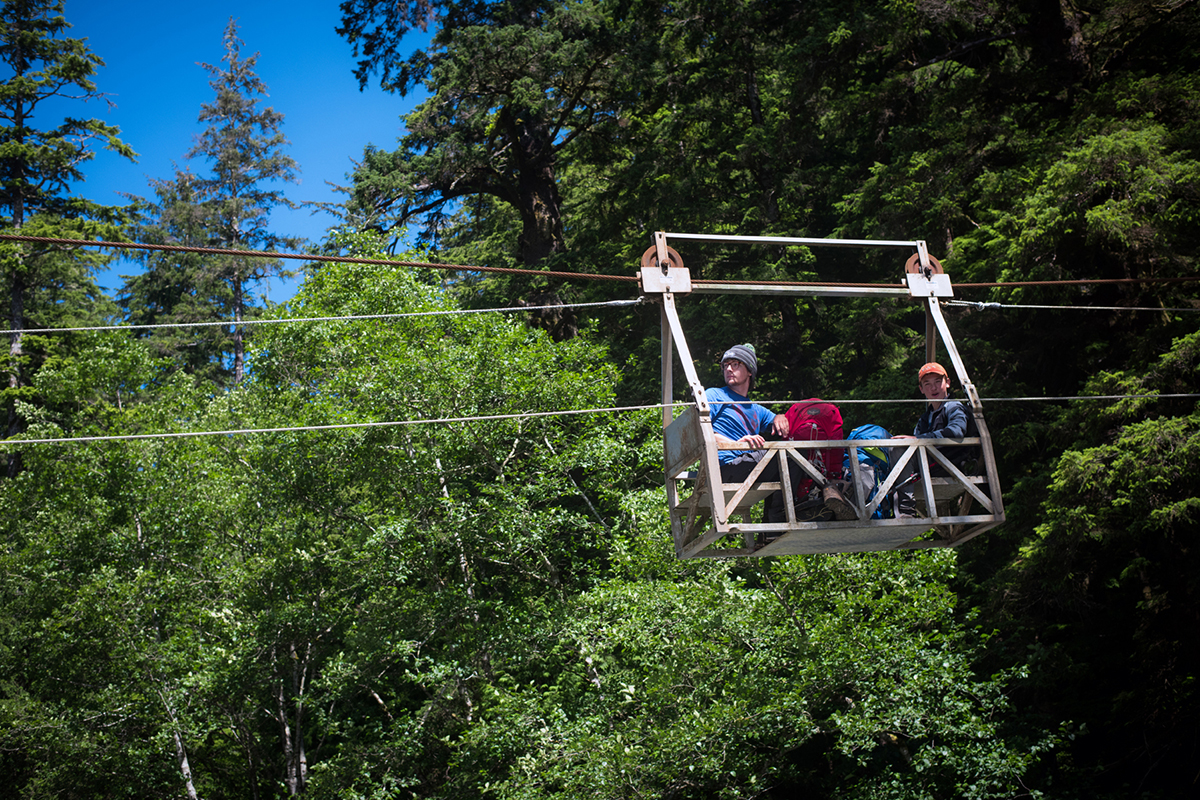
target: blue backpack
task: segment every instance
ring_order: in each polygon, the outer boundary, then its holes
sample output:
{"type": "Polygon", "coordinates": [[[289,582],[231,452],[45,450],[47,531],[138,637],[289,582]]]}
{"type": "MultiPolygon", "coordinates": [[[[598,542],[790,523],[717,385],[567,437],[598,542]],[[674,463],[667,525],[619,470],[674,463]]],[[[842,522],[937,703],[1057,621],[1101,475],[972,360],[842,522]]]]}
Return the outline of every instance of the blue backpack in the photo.
{"type": "MultiPolygon", "coordinates": [[[[855,487],[856,495],[861,498],[865,497],[864,505],[869,503],[874,499],[879,487],[890,472],[890,449],[885,447],[872,446],[857,449],[861,485],[855,487]]],[[[847,440],[864,440],[891,439],[890,432],[878,425],[868,424],[853,429],[847,436],[847,440]]],[[[872,515],[873,519],[890,518],[892,514],[890,499],[885,499],[872,515]]],[[[850,450],[846,449],[843,459],[843,468],[844,478],[853,485],[853,475],[850,462],[850,450]]]]}

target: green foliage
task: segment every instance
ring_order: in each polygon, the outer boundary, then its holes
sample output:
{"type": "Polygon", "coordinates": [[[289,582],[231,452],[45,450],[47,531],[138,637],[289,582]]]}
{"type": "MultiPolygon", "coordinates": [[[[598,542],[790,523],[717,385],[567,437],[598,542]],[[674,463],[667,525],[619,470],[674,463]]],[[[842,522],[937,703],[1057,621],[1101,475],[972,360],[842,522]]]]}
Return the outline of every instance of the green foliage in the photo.
{"type": "MultiPolygon", "coordinates": [[[[23,791],[68,786],[69,774],[39,765],[92,742],[96,760],[116,759],[111,780],[145,787],[147,781],[182,783],[173,755],[178,736],[201,796],[244,794],[249,787],[303,790],[310,760],[336,772],[339,753],[356,753],[360,724],[376,732],[363,745],[377,749],[380,721],[436,719],[440,736],[458,729],[457,707],[474,702],[471,675],[490,659],[487,629],[509,609],[552,603],[592,582],[600,538],[618,519],[622,477],[599,460],[615,449],[614,422],[557,416],[481,421],[420,422],[611,404],[612,373],[581,340],[555,348],[519,323],[443,314],[382,322],[297,324],[263,335],[244,388],[212,397],[150,357],[142,343],[113,336],[98,339],[86,358],[53,362],[39,376],[38,390],[54,403],[38,414],[30,436],[397,420],[416,424],[355,431],[265,434],[252,439],[205,438],[27,450],[28,469],[3,496],[8,542],[5,573],[23,591],[5,605],[5,624],[17,640],[28,640],[46,613],[74,616],[73,596],[121,631],[80,620],[69,629],[79,658],[36,645],[56,675],[85,668],[84,653],[103,647],[113,661],[105,692],[83,681],[78,698],[58,699],[9,653],[1,671],[12,681],[5,750],[22,754],[10,767],[23,791]],[[40,744],[30,737],[43,718],[62,733],[40,744]],[[119,721],[89,716],[91,708],[125,707],[119,721]],[[122,746],[128,736],[158,744],[154,754],[122,746]],[[96,593],[120,595],[120,610],[95,601],[96,593]],[[57,583],[43,585],[37,574],[65,570],[57,583]],[[128,773],[141,757],[146,764],[136,781],[128,773]],[[120,635],[128,645],[115,649],[102,643],[120,635]],[[415,658],[404,641],[423,643],[415,658]]],[[[399,313],[450,311],[437,292],[410,271],[331,265],[315,273],[294,307],[298,316],[343,315],[372,308],[399,313]]],[[[416,764],[436,764],[429,742],[415,752],[416,764]]]]}
{"type": "MultiPolygon", "coordinates": [[[[1000,279],[1016,280],[1060,277],[1067,248],[1083,251],[1092,270],[1107,274],[1106,263],[1121,260],[1120,270],[1127,275],[1137,273],[1150,277],[1172,277],[1190,269],[1187,243],[1194,225],[1196,184],[1200,173],[1200,164],[1172,149],[1170,134],[1161,125],[1151,124],[1144,128],[1126,128],[1091,136],[1075,149],[1068,150],[1046,169],[1039,186],[994,226],[986,226],[958,243],[968,258],[978,246],[1006,267],[995,272],[1000,279]]],[[[976,258],[981,267],[986,259],[976,258]]]]}
{"type": "MultiPolygon", "coordinates": [[[[237,36],[237,22],[231,18],[224,35],[224,68],[209,64],[201,65],[213,76],[210,85],[216,95],[214,102],[201,105],[199,122],[209,124],[186,155],[190,159],[199,158],[211,164],[212,176],[196,180],[196,191],[203,200],[204,220],[210,239],[231,246],[242,244],[269,250],[292,241],[269,230],[269,212],[274,206],[291,206],[280,189],[269,185],[276,181],[295,182],[297,169],[294,160],[282,152],[287,140],[281,130],[283,115],[271,108],[259,107],[267,88],[255,73],[258,53],[242,58],[241,49],[244,44],[237,36]]],[[[264,267],[249,272],[256,275],[264,267]]]]}
{"type": "MultiPolygon", "coordinates": [[[[202,255],[139,249],[137,259],[146,267],[142,273],[126,277],[119,301],[130,325],[180,325],[142,333],[158,356],[170,357],[179,368],[219,384],[227,382],[234,349],[232,333],[223,326],[185,327],[186,323],[228,320],[235,316],[233,288],[221,278],[221,271],[202,255]]],[[[152,181],[157,202],[138,199],[133,205],[138,218],[130,232],[140,243],[203,247],[215,244],[209,237],[204,224],[205,213],[195,176],[183,171],[170,181],[152,181]]],[[[243,310],[244,315],[254,316],[257,309],[249,304],[243,310]]]]}
{"type": "MultiPolygon", "coordinates": [[[[630,272],[653,230],[927,239],[956,281],[1179,278],[1196,272],[1195,38],[1198,24],[1194,6],[1106,3],[1097,7],[866,3],[847,16],[844,4],[651,4],[615,3],[611,79],[595,86],[613,116],[557,152],[554,173],[564,212],[564,248],[542,262],[552,269],[630,272]]],[[[1062,601],[1035,588],[1061,572],[1062,559],[1048,554],[1036,570],[1022,545],[1059,510],[1042,506],[1063,451],[1125,447],[1159,465],[1149,442],[1188,442],[1189,408],[1153,403],[1162,420],[1120,446],[1109,433],[1132,420],[1101,413],[1013,403],[989,405],[1010,521],[1005,529],[964,549],[968,569],[955,579],[1004,624],[1007,638],[991,642],[987,669],[1006,676],[1049,636],[1038,625],[1062,601]],[[1029,598],[1027,606],[988,602],[1010,596],[1029,598]],[[1011,581],[1031,589],[1007,596],[1011,581]]],[[[911,397],[925,320],[904,304],[746,298],[684,301],[684,325],[703,381],[731,337],[756,342],[764,364],[759,396],[911,397]]],[[[1194,334],[1193,315],[1040,309],[968,312],[950,311],[959,347],[982,394],[996,396],[1190,390],[1195,383],[1153,366],[1172,339],[1194,334]]],[[[1092,667],[1113,678],[1112,689],[1141,699],[1150,686],[1115,662],[1088,654],[1076,662],[1036,659],[1014,709],[995,720],[1040,753],[1064,720],[1097,720],[1085,711],[1092,667]],[[1028,711],[1045,715],[1022,728],[1028,711]]],[[[900,262],[853,251],[780,252],[689,244],[681,252],[694,277],[895,282],[900,262]]],[[[1032,304],[1187,307],[1195,305],[1194,283],[1101,284],[1086,289],[1039,287],[959,291],[968,298],[1032,304]]],[[[620,318],[580,319],[578,328],[606,339],[610,358],[624,366],[623,400],[656,400],[658,314],[634,308],[620,318]]],[[[501,202],[463,199],[446,237],[447,260],[512,265],[516,215],[501,202]]],[[[403,73],[397,42],[382,35],[407,30],[402,23],[356,41],[404,87],[426,78],[435,60],[412,59],[403,73]]],[[[1139,508],[1135,530],[1189,520],[1193,503],[1177,482],[1151,483],[1167,497],[1162,513],[1123,494],[1121,503],[1139,508]]],[[[1086,771],[1108,762],[1087,745],[1044,765],[1066,791],[1090,792],[1086,771]]],[[[407,165],[453,140],[462,124],[392,154],[362,185],[388,173],[411,180],[407,165]]],[[[483,305],[532,292],[529,284],[491,279],[464,283],[466,302],[483,305]]],[[[912,424],[907,411],[853,406],[847,423],[881,422],[895,430],[912,424]]],[[[1109,515],[1113,485],[1069,504],[1087,521],[1109,515]]],[[[471,70],[441,72],[431,88],[446,98],[473,91],[471,70]]],[[[946,776],[936,791],[946,795],[997,792],[1000,784],[946,776]]],[[[549,288],[573,299],[621,296],[608,286],[549,288]]],[[[479,22],[465,6],[459,17],[434,17],[448,34],[479,22]]],[[[987,763],[986,742],[960,738],[952,749],[987,763]]],[[[660,567],[616,560],[628,580],[645,580],[660,567]]],[[[890,777],[852,791],[869,794],[908,791],[890,777]]],[[[546,724],[551,740],[533,745],[579,764],[546,724]]],[[[546,32],[553,15],[530,15],[524,25],[546,32]]],[[[1000,751],[982,772],[1002,774],[1008,755],[1000,751]]],[[[1113,558],[1114,575],[1139,561],[1113,558]]],[[[513,778],[503,790],[517,796],[525,782],[513,778]]],[[[410,21],[424,6],[399,4],[410,21]]],[[[542,721],[564,718],[537,706],[542,721]]],[[[552,769],[535,760],[528,775],[552,769]]],[[[1074,479],[1057,492],[1079,491],[1074,479]]]]}
{"type": "MultiPolygon", "coordinates": [[[[951,561],[946,555],[925,554],[917,558],[815,557],[770,565],[768,573],[741,575],[718,565],[688,570],[687,580],[612,581],[580,596],[564,619],[550,619],[538,655],[507,667],[488,691],[482,721],[463,742],[458,780],[481,781],[498,762],[512,765],[506,780],[488,786],[499,797],[745,796],[765,792],[904,797],[944,793],[976,797],[1011,796],[1015,781],[1052,742],[1048,739],[1029,752],[1025,740],[997,738],[1005,677],[975,678],[969,664],[970,649],[951,615],[955,602],[938,580],[951,561]]],[[[471,793],[464,783],[455,794],[471,793]]]]}
{"type": "MultiPolygon", "coordinates": [[[[30,432],[41,435],[183,428],[194,430],[385,422],[381,427],[83,445],[27,451],[29,466],[0,501],[0,519],[24,521],[6,528],[4,626],[21,648],[1,651],[4,763],[23,793],[53,792],[72,785],[60,759],[83,756],[110,765],[84,792],[170,793],[189,784],[200,797],[299,792],[319,797],[378,797],[397,791],[446,796],[622,796],[631,791],[716,797],[790,789],[917,796],[934,791],[996,797],[1037,772],[1039,733],[1001,730],[1009,674],[975,675],[978,644],[962,625],[944,581],[954,565],[950,553],[798,559],[751,570],[734,564],[676,562],[666,538],[661,489],[647,486],[658,459],[653,413],[619,418],[534,413],[612,405],[615,378],[599,349],[580,338],[557,345],[518,322],[491,315],[454,315],[445,295],[417,271],[330,263],[314,271],[289,311],[298,317],[381,313],[411,316],[273,326],[259,338],[243,385],[215,397],[153,358],[142,341],[99,336],[86,360],[55,362],[40,373],[39,391],[56,402],[30,432]]],[[[339,248],[375,256],[370,236],[340,238],[339,248]]]]}
{"type": "MultiPolygon", "coordinates": [[[[1097,309],[946,309],[961,352],[982,395],[1146,395],[1076,404],[987,402],[1009,522],[959,549],[722,562],[676,560],[664,508],[658,411],[583,413],[658,395],[659,312],[650,305],[545,318],[458,313],[517,301],[626,298],[630,287],[324,262],[247,351],[244,380],[226,392],[210,382],[225,336],[192,339],[204,357],[180,357],[181,340],[100,335],[25,338],[44,363],[16,395],[32,437],[267,429],[253,434],[3,446],[25,460],[0,497],[0,769],[13,796],[616,797],[1177,797],[1191,789],[1197,706],[1193,649],[1198,418],[1193,393],[1200,350],[1194,316],[1193,282],[998,288],[994,301],[1097,309]]],[[[888,2],[856,4],[640,3],[350,3],[342,31],[390,89],[430,88],[397,152],[369,152],[348,213],[384,229],[400,218],[422,221],[449,261],[629,274],[653,229],[927,239],[967,300],[990,295],[963,282],[1041,278],[1189,278],[1196,270],[1196,6],[1107,3],[1091,8],[888,2]],[[399,39],[426,19],[438,26],[428,49],[405,55],[399,39]]],[[[905,397],[923,353],[924,316],[904,302],[704,297],[680,303],[701,380],[717,381],[716,360],[731,341],[754,341],[763,365],[759,396],[905,397]]],[[[895,282],[900,262],[863,252],[689,245],[680,250],[694,277],[895,282]]],[[[234,301],[210,264],[171,257],[128,288],[127,309],[141,321],[185,321],[234,301]]],[[[189,172],[157,185],[146,240],[203,244],[217,227],[189,172]]],[[[63,323],[108,312],[81,277],[90,266],[77,255],[48,254],[64,279],[37,296],[38,314],[63,323]]],[[[246,112],[255,82],[230,28],[218,99],[246,112]]],[[[369,226],[331,236],[327,251],[381,259],[385,238],[369,226]]],[[[909,427],[912,406],[844,406],[848,423],[909,427]]],[[[249,138],[277,142],[269,114],[249,138]]]]}
{"type": "MultiPolygon", "coordinates": [[[[1200,339],[1195,333],[1182,339],[1145,374],[1103,374],[1088,386],[1095,393],[1150,394],[1149,398],[1118,402],[1097,412],[1081,409],[1070,414],[1081,442],[1059,456],[1042,505],[1042,523],[1014,563],[997,579],[998,612],[1012,633],[1011,646],[1025,642],[1035,669],[1025,691],[1043,708],[1052,703],[1094,732],[1080,742],[1085,753],[1094,749],[1095,769],[1109,773],[1110,788],[1102,796],[1124,796],[1153,761],[1175,762],[1177,749],[1190,747],[1191,721],[1200,705],[1191,677],[1197,666],[1189,640],[1190,616],[1194,614],[1197,566],[1190,542],[1197,528],[1196,476],[1200,473],[1200,422],[1194,401],[1155,400],[1156,393],[1195,383],[1200,339]],[[1085,677],[1092,689],[1085,695],[1072,691],[1071,682],[1085,677]]],[[[1188,778],[1172,768],[1160,779],[1165,786],[1188,778]]]]}

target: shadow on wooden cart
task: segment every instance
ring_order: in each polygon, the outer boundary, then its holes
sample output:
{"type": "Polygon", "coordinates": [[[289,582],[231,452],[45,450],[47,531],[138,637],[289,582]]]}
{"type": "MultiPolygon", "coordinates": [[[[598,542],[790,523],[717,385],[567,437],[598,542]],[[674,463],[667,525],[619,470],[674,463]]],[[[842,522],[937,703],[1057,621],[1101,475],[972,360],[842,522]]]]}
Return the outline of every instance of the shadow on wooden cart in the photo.
{"type": "Polygon", "coordinates": [[[661,298],[663,339],[664,471],[671,523],[677,554],[680,558],[755,556],[851,552],[957,546],[1005,521],[992,444],[977,392],[956,349],[940,309],[939,298],[953,296],[950,281],[920,241],[911,242],[660,234],[643,257],[641,280],[643,293],[661,298]],[[767,454],[743,483],[722,483],[715,438],[704,388],[699,382],[675,307],[675,296],[692,293],[751,293],[867,297],[875,295],[903,295],[925,303],[927,314],[927,361],[935,360],[937,336],[941,337],[966,396],[979,436],[959,440],[907,439],[767,442],[767,454]],[[693,283],[677,252],[667,246],[668,237],[735,243],[868,247],[902,247],[917,251],[907,261],[904,285],[871,287],[805,285],[693,283]],[[852,485],[859,485],[858,448],[889,447],[891,467],[871,499],[849,496],[855,519],[808,521],[797,518],[791,476],[798,470],[821,488],[827,479],[809,457],[813,451],[836,448],[848,450],[852,485]],[[876,516],[877,509],[907,481],[918,502],[918,517],[896,518],[876,516]],[[672,351],[677,350],[695,403],[673,419],[672,351]],[[773,492],[783,492],[787,519],[781,522],[752,522],[751,509],[773,492]],[[965,475],[942,451],[955,447],[978,447],[980,468],[965,475]],[[779,482],[759,481],[772,462],[779,464],[779,482]]]}

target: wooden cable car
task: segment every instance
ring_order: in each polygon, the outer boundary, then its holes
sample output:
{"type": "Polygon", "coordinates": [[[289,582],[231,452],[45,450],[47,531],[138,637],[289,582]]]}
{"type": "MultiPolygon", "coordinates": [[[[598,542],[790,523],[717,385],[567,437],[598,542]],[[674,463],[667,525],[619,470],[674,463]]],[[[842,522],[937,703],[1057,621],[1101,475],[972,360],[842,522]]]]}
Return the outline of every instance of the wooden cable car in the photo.
{"type": "Polygon", "coordinates": [[[954,344],[940,307],[940,299],[953,297],[952,283],[922,241],[879,241],[666,233],[656,232],[653,246],[643,255],[640,277],[642,293],[661,300],[664,451],[665,484],[676,551],[679,558],[754,556],[850,552],[956,546],[1004,522],[1005,515],[992,444],[979,395],[954,344]],[[718,448],[704,387],[699,381],[676,310],[675,296],[706,293],[859,297],[906,296],[922,302],[926,309],[926,361],[935,361],[937,337],[941,337],[972,412],[979,436],[959,440],[931,439],[842,440],[766,442],[766,455],[743,483],[722,483],[718,449],[750,449],[746,445],[718,448]],[[667,245],[668,239],[750,244],[902,248],[917,252],[907,260],[904,285],[864,287],[705,282],[694,284],[678,253],[667,245]],[[891,447],[891,469],[870,501],[847,496],[857,518],[838,521],[799,521],[790,480],[791,470],[799,469],[822,488],[828,478],[813,463],[814,451],[833,447],[849,449],[852,485],[859,485],[859,448],[891,447]],[[880,503],[919,465],[919,483],[914,490],[922,515],[915,518],[873,518],[880,503]],[[777,490],[783,492],[786,522],[750,522],[750,508],[777,490]],[[676,349],[695,403],[673,419],[673,353],[676,349]],[[945,457],[938,448],[968,445],[980,448],[979,474],[966,475],[945,457]],[[766,483],[758,478],[772,461],[778,462],[780,481],[766,483]],[[930,477],[930,463],[940,464],[947,477],[930,477]]]}

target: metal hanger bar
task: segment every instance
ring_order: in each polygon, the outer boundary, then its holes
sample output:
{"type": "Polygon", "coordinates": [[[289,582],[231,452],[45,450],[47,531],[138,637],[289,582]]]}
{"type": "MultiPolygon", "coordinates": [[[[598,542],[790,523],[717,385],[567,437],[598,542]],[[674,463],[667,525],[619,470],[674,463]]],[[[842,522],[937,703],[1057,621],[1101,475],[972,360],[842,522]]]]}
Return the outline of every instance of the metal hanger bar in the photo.
{"type": "Polygon", "coordinates": [[[833,238],[808,238],[761,236],[731,235],[697,234],[665,232],[664,237],[669,238],[703,241],[752,243],[827,246],[854,247],[893,247],[916,248],[923,245],[923,241],[837,239],[833,238]]]}
{"type": "Polygon", "coordinates": [[[938,298],[930,297],[926,299],[926,308],[932,317],[941,335],[942,342],[945,347],[967,399],[973,409],[980,409],[982,405],[977,389],[968,377],[965,365],[957,349],[940,308],[938,298]]]}
{"type": "MultiPolygon", "coordinates": [[[[704,388],[699,379],[685,338],[674,302],[673,293],[665,292],[662,298],[662,307],[672,339],[678,352],[679,359],[699,411],[701,415],[707,417],[709,410],[704,388]]],[[[666,347],[664,343],[664,359],[667,354],[666,347]]]]}
{"type": "Polygon", "coordinates": [[[876,296],[894,296],[911,297],[911,291],[905,286],[849,287],[827,285],[792,285],[741,283],[727,283],[703,280],[692,282],[691,289],[692,294],[750,294],[849,297],[876,296]]]}

